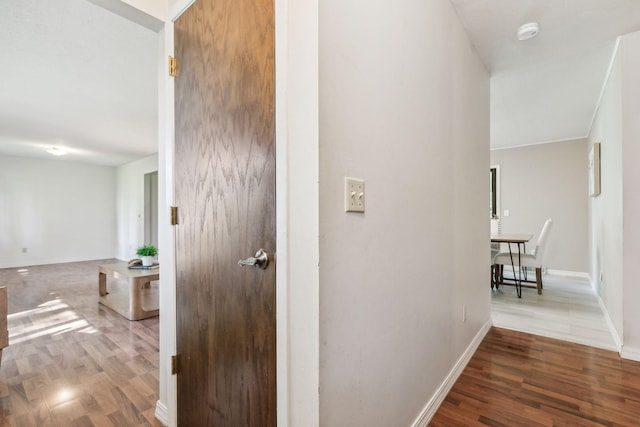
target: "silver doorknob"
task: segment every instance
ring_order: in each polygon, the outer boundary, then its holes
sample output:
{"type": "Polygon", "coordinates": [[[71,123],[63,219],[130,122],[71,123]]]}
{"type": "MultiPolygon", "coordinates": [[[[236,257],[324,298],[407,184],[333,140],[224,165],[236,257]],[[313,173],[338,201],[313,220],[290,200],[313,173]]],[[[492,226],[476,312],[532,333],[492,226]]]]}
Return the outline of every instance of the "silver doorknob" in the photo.
{"type": "Polygon", "coordinates": [[[238,264],[243,267],[246,266],[253,266],[260,269],[266,269],[269,262],[268,255],[263,249],[259,249],[256,253],[254,257],[250,257],[246,259],[238,261],[238,264]]]}

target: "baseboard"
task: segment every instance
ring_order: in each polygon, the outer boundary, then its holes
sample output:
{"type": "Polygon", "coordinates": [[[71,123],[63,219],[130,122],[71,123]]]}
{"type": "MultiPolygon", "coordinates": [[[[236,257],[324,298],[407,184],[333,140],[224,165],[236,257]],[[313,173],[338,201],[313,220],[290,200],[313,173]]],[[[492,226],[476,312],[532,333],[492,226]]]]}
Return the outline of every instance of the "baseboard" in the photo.
{"type": "Polygon", "coordinates": [[[154,414],[156,419],[158,419],[163,425],[167,426],[169,425],[168,420],[168,410],[166,406],[160,401],[158,400],[156,403],[155,413],[154,414]]]}
{"type": "Polygon", "coordinates": [[[545,269],[546,274],[556,276],[570,277],[583,279],[591,281],[590,280],[590,276],[587,272],[569,271],[564,270],[548,269],[549,268],[545,269]]]}
{"type": "Polygon", "coordinates": [[[623,346],[620,352],[620,354],[621,358],[640,362],[640,348],[632,348],[623,346]]]}
{"type": "MultiPolygon", "coordinates": [[[[605,318],[608,328],[613,338],[616,347],[621,355],[622,357],[622,340],[618,333],[610,316],[604,302],[601,297],[601,296],[595,293],[597,300],[605,318]]],[[[632,359],[635,360],[640,360],[640,359],[632,359]]]]}
{"type": "Polygon", "coordinates": [[[451,371],[410,427],[426,427],[434,415],[461,374],[492,325],[491,319],[489,319],[476,335],[465,351],[456,363],[451,371]]]}

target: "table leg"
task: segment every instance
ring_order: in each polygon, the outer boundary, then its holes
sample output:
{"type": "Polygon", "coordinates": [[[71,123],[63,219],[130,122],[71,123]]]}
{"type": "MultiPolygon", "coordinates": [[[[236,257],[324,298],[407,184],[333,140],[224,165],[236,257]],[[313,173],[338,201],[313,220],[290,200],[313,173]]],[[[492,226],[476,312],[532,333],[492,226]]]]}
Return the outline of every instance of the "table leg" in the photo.
{"type": "Polygon", "coordinates": [[[522,288],[522,271],[521,254],[522,252],[521,247],[521,243],[518,243],[518,262],[519,266],[518,273],[519,290],[518,297],[521,298],[522,288]]]}
{"type": "Polygon", "coordinates": [[[518,243],[518,261],[519,266],[518,270],[518,274],[516,277],[516,272],[511,245],[510,241],[508,244],[511,263],[512,265],[512,269],[514,277],[515,285],[518,297],[521,298],[522,287],[521,283],[522,279],[521,268],[521,256],[520,243],[518,243]]]}
{"type": "Polygon", "coordinates": [[[102,272],[99,272],[99,281],[98,279],[99,285],[99,294],[100,296],[104,296],[108,294],[106,287],[106,280],[107,282],[106,274],[102,272]]]}
{"type": "Polygon", "coordinates": [[[141,299],[142,286],[147,280],[143,278],[139,278],[133,279],[133,277],[130,281],[129,310],[129,318],[137,320],[142,316],[141,299]]]}

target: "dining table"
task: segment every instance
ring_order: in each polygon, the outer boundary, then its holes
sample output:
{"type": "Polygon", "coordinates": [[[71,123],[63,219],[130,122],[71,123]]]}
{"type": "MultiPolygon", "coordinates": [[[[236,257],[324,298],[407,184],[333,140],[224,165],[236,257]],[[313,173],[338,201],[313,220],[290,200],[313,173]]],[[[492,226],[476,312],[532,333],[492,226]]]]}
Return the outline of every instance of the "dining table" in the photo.
{"type": "MultiPolygon", "coordinates": [[[[526,250],[526,243],[532,239],[533,235],[531,234],[504,234],[491,234],[491,243],[504,243],[508,245],[509,254],[513,271],[515,285],[518,298],[521,298],[522,292],[522,280],[521,256],[526,250]],[[518,265],[518,273],[516,273],[514,258],[517,254],[518,265]],[[511,245],[515,245],[517,249],[517,253],[515,255],[511,245]]],[[[492,275],[492,280],[496,280],[495,279],[492,275]]]]}

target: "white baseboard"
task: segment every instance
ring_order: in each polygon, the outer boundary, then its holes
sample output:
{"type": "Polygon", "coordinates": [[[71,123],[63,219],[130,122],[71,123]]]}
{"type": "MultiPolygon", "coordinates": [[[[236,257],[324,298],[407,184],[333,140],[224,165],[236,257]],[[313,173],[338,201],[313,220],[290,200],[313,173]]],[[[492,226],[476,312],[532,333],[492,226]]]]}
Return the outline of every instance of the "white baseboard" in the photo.
{"type": "Polygon", "coordinates": [[[426,427],[442,403],[473,355],[492,325],[491,319],[489,319],[476,335],[465,351],[456,363],[451,371],[410,427],[426,427]]]}
{"type": "Polygon", "coordinates": [[[589,273],[585,272],[571,271],[551,269],[545,269],[546,274],[556,276],[572,277],[576,278],[585,279],[590,281],[590,277],[589,273]]]}
{"type": "Polygon", "coordinates": [[[158,400],[156,403],[155,413],[154,414],[156,419],[158,419],[163,425],[168,426],[168,410],[166,406],[160,401],[158,400]]]}
{"type": "Polygon", "coordinates": [[[632,348],[623,346],[620,352],[620,354],[621,358],[640,362],[640,348],[632,348]]]}
{"type": "Polygon", "coordinates": [[[616,347],[621,355],[622,357],[622,346],[623,348],[622,340],[618,333],[610,316],[602,298],[596,293],[595,295],[605,318],[608,328],[613,338],[616,347]]]}

